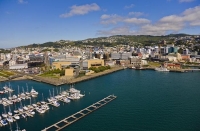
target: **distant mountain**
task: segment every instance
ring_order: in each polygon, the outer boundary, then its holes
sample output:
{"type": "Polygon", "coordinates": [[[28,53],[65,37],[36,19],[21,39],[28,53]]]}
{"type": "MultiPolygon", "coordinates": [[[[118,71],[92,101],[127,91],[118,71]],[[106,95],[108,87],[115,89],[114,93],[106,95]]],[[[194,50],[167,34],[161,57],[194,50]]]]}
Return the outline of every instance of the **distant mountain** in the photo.
{"type": "Polygon", "coordinates": [[[170,34],[166,36],[175,37],[179,37],[192,36],[192,35],[181,33],[179,34],[170,34]]]}
{"type": "Polygon", "coordinates": [[[72,45],[79,46],[84,45],[101,46],[101,45],[108,46],[115,46],[121,44],[128,44],[132,45],[137,44],[148,45],[155,44],[161,41],[162,40],[173,40],[173,38],[176,38],[188,36],[192,36],[192,35],[180,33],[181,34],[171,34],[164,36],[160,36],[142,35],[116,35],[107,37],[89,38],[84,40],[72,41],[66,40],[62,40],[54,42],[46,42],[42,44],[31,44],[23,47],[27,48],[27,47],[31,48],[42,47],[49,47],[60,48],[67,45],[72,45]]]}

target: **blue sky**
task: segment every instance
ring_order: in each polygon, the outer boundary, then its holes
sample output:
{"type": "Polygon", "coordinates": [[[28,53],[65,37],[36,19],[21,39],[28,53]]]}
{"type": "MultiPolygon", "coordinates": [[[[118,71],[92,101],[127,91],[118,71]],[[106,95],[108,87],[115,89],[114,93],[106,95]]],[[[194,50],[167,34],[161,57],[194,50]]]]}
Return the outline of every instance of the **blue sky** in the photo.
{"type": "Polygon", "coordinates": [[[62,39],[67,40],[80,40],[97,37],[116,35],[165,35],[171,33],[177,33],[200,34],[200,0],[0,0],[0,48],[6,48],[37,43],[42,43],[50,41],[57,41],[62,39]]]}

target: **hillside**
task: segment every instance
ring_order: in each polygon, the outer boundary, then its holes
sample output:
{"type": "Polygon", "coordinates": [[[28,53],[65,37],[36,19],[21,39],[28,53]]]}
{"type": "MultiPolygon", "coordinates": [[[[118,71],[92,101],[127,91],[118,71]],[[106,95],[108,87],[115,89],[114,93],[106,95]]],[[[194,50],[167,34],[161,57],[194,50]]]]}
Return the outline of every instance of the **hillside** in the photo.
{"type": "Polygon", "coordinates": [[[118,35],[107,37],[90,38],[88,39],[76,41],[62,40],[54,42],[46,42],[42,44],[31,44],[23,47],[27,48],[27,47],[31,48],[40,47],[51,47],[58,48],[63,47],[69,45],[81,46],[84,45],[101,46],[101,45],[108,46],[115,46],[121,44],[123,44],[136,45],[140,43],[142,45],[149,45],[156,44],[160,41],[162,40],[173,41],[174,38],[184,37],[186,36],[190,36],[192,35],[184,34],[170,34],[165,36],[160,36],[142,35],[118,35]]]}

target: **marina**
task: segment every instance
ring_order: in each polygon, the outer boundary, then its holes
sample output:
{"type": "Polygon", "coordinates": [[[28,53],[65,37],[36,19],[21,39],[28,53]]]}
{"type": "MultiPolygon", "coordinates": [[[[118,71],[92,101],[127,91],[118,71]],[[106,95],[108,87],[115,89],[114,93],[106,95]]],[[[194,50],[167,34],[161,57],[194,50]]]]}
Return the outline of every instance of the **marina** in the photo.
{"type": "MultiPolygon", "coordinates": [[[[22,99],[21,102],[17,102],[11,105],[5,106],[7,116],[9,111],[9,106],[11,110],[13,122],[9,122],[3,118],[2,113],[4,114],[4,106],[0,103],[0,114],[4,121],[2,121],[5,126],[0,127],[0,130],[7,131],[16,129],[16,122],[21,129],[25,129],[28,131],[37,131],[42,130],[62,120],[66,120],[69,116],[73,116],[67,120],[47,130],[57,130],[77,118],[82,117],[81,113],[86,114],[87,110],[80,112],[82,110],[111,94],[115,94],[117,98],[103,108],[83,117],[66,128],[60,129],[64,131],[71,130],[69,131],[85,130],[90,131],[94,130],[99,131],[110,130],[110,131],[133,130],[159,130],[168,131],[169,128],[175,130],[197,130],[200,128],[198,123],[199,119],[198,111],[200,110],[200,106],[196,103],[200,102],[199,92],[200,94],[198,78],[200,77],[198,72],[178,73],[162,73],[151,70],[138,71],[134,70],[126,69],[88,81],[77,83],[73,86],[65,85],[59,87],[39,82],[28,80],[14,81],[10,81],[11,87],[15,91],[11,92],[11,96],[15,95],[18,96],[18,85],[20,90],[20,94],[23,92],[22,87],[24,87],[25,95],[27,91],[26,84],[27,82],[29,94],[32,88],[38,93],[37,97],[31,97],[31,99],[22,99]],[[77,91],[75,90],[79,90],[81,94],[86,95],[82,97],[84,98],[76,99],[64,97],[64,99],[59,99],[63,96],[77,91]],[[54,97],[60,105],[57,107],[47,100],[52,97],[54,97]],[[24,110],[32,106],[33,106],[35,114],[31,114],[31,112],[24,110]],[[49,109],[44,111],[40,110],[45,103],[48,105],[49,109]],[[15,116],[15,111],[20,110],[18,109],[25,111],[22,113],[18,113],[19,117],[15,116]],[[32,115],[32,117],[27,115],[32,115]]],[[[0,95],[1,99],[9,97],[9,93],[4,93],[0,95]]],[[[1,90],[5,85],[9,85],[8,82],[2,82],[0,85],[1,90]]]]}
{"type": "Polygon", "coordinates": [[[39,93],[32,87],[31,91],[29,93],[28,89],[28,85],[26,83],[27,89],[27,90],[25,93],[23,86],[22,89],[22,93],[20,93],[18,85],[18,92],[20,94],[13,95],[13,97],[11,97],[11,93],[9,93],[15,91],[5,85],[3,88],[4,89],[4,93],[8,93],[8,99],[4,97],[5,98],[0,99],[0,104],[2,104],[4,109],[4,113],[2,113],[2,118],[0,115],[0,127],[8,125],[10,123],[16,122],[18,120],[22,118],[33,117],[34,117],[35,113],[37,112],[41,114],[45,113],[46,111],[50,109],[49,105],[56,107],[59,107],[60,105],[58,101],[65,102],[63,103],[68,103],[72,100],[76,100],[86,95],[80,94],[80,90],[75,89],[73,85],[71,86],[69,90],[63,91],[61,93],[61,89],[60,87],[60,92],[58,92],[58,89],[55,97],[54,94],[54,88],[53,91],[53,95],[51,95],[50,89],[49,92],[49,97],[47,103],[45,100],[44,102],[43,92],[42,95],[42,101],[38,102],[34,104],[31,104],[31,98],[33,98],[37,97],[39,93]],[[26,106],[24,105],[23,107],[22,102],[22,100],[25,100],[28,99],[30,100],[30,104],[26,106]],[[13,111],[11,111],[10,105],[11,105],[14,104],[15,106],[15,110],[13,111]],[[17,110],[16,105],[17,102],[21,104],[20,105],[17,110]],[[6,112],[6,106],[8,106],[9,110],[10,111],[6,112]],[[14,115],[13,113],[14,111],[14,115]]]}
{"type": "Polygon", "coordinates": [[[43,131],[47,131],[52,129],[53,128],[58,128],[53,130],[55,130],[58,131],[68,126],[78,120],[89,114],[98,109],[107,104],[116,98],[118,96],[110,95],[107,97],[106,97],[103,99],[93,104],[88,107],[87,107],[84,109],[83,109],[76,113],[58,122],[42,130],[43,131]],[[58,126],[61,125],[63,123],[66,123],[62,126],[58,126]],[[73,118],[72,119],[72,120],[69,119],[73,118]]]}

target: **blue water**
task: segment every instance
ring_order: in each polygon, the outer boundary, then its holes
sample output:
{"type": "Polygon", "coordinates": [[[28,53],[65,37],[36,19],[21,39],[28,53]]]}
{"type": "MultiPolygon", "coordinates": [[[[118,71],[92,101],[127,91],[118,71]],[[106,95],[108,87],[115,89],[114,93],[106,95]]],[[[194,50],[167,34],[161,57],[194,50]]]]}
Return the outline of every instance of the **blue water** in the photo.
{"type": "MultiPolygon", "coordinates": [[[[112,131],[130,131],[134,130],[141,131],[147,131],[151,130],[158,131],[196,131],[200,130],[200,80],[200,72],[180,73],[167,73],[151,71],[142,71],[127,69],[118,72],[83,82],[75,84],[75,87],[81,91],[81,93],[86,95],[82,99],[66,104],[60,102],[61,106],[57,108],[50,105],[51,109],[43,115],[37,113],[33,118],[21,119],[17,122],[21,129],[25,128],[28,131],[38,131],[45,128],[58,121],[90,105],[111,94],[118,96],[115,100],[64,129],[62,130],[71,131],[83,130],[86,131],[103,131],[107,130],[112,131]]],[[[61,89],[57,87],[46,84],[28,80],[24,80],[22,81],[10,81],[11,86],[17,92],[17,86],[22,87],[22,85],[26,91],[26,82],[28,85],[30,90],[32,85],[36,91],[39,91],[39,95],[37,99],[32,99],[32,103],[42,100],[42,94],[43,92],[45,100],[49,95],[49,90],[54,90],[55,93],[61,89]]],[[[15,129],[16,123],[14,123],[9,126],[1,127],[0,131],[8,131],[10,128],[15,129]]],[[[61,86],[62,90],[69,89],[68,85],[61,86]]],[[[9,82],[1,82],[0,87],[2,87],[9,82]]],[[[29,100],[21,102],[24,104],[30,104],[29,100]]],[[[3,107],[1,104],[0,108],[0,112],[3,112],[3,107]]],[[[8,112],[8,107],[5,108],[8,112]]]]}

